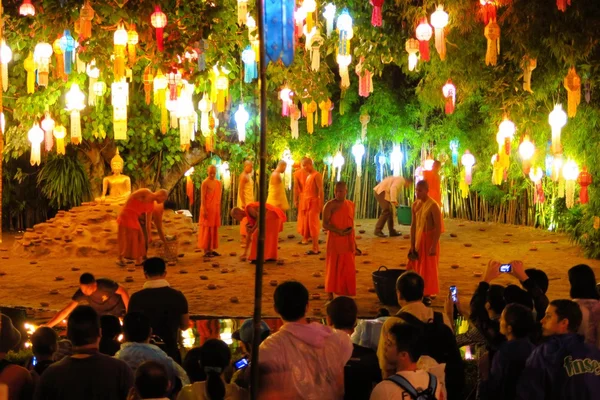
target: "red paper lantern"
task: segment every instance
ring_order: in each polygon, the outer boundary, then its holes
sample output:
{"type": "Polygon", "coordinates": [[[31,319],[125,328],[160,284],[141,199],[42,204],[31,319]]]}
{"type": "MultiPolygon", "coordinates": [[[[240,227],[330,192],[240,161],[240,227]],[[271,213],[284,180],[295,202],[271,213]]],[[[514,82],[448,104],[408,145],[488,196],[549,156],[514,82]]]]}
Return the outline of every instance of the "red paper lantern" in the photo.
{"type": "Polygon", "coordinates": [[[422,61],[429,61],[430,57],[429,56],[429,41],[433,34],[433,28],[428,24],[427,18],[423,18],[419,24],[416,29],[416,37],[419,41],[420,47],[419,49],[422,61]]]}
{"type": "Polygon", "coordinates": [[[496,7],[496,6],[493,0],[480,0],[481,7],[481,11],[480,11],[482,15],[484,24],[487,26],[490,20],[494,20],[497,18],[496,7]]]}
{"type": "Polygon", "coordinates": [[[20,15],[25,16],[34,16],[35,14],[35,9],[31,2],[31,0],[24,0],[22,4],[19,9],[19,11],[20,15]]]}
{"type": "Polygon", "coordinates": [[[442,89],[443,94],[446,99],[445,110],[445,114],[453,114],[455,107],[455,103],[456,89],[451,80],[449,79],[442,89]]]}
{"type": "Polygon", "coordinates": [[[163,13],[158,5],[155,8],[155,12],[151,16],[151,22],[152,26],[156,29],[156,34],[158,50],[162,52],[164,50],[163,41],[163,29],[167,24],[167,16],[163,13]]]}
{"type": "Polygon", "coordinates": [[[571,0],[557,0],[556,2],[558,10],[564,12],[566,11],[567,5],[571,6],[571,0]]]}
{"type": "Polygon", "coordinates": [[[580,200],[581,204],[586,204],[589,202],[588,187],[593,181],[592,175],[588,171],[586,166],[584,166],[578,177],[577,181],[580,186],[580,200]]]}
{"type": "Polygon", "coordinates": [[[372,26],[377,27],[381,27],[382,25],[382,9],[384,2],[384,0],[370,0],[370,3],[373,7],[371,20],[372,26]]]}

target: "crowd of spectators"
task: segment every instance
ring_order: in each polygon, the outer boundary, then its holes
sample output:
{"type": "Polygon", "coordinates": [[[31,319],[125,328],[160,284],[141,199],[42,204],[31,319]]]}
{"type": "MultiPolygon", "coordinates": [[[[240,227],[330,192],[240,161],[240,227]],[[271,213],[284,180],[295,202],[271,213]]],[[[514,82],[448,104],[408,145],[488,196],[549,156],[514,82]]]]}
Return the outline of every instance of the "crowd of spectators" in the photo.
{"type": "Polygon", "coordinates": [[[493,283],[501,274],[499,262],[490,261],[485,275],[467,304],[449,294],[442,312],[425,305],[423,278],[413,271],[404,272],[397,280],[396,289],[400,310],[392,316],[383,309],[377,319],[359,321],[357,305],[352,298],[341,296],[327,302],[326,318],[319,322],[307,318],[309,292],[300,282],[288,281],[276,286],[273,305],[283,323],[275,333],[263,320],[260,325],[260,348],[258,365],[253,365],[252,343],[254,338],[254,321],[246,319],[232,335],[243,358],[233,358],[230,346],[218,339],[207,339],[202,346],[190,349],[182,360],[178,343],[181,330],[189,327],[187,301],[181,292],[171,288],[166,278],[166,266],[160,258],[145,261],[144,270],[147,280],[142,290],[129,297],[120,286],[107,279],[96,279],[90,274],[82,274],[80,293],[56,317],[67,317],[66,339],[61,339],[49,325],[38,328],[30,337],[34,358],[27,368],[7,361],[6,354],[21,343],[21,336],[9,317],[0,313],[0,398],[14,400],[71,399],[134,400],[138,399],[221,400],[249,400],[251,388],[250,369],[257,366],[259,373],[258,399],[304,399],[439,400],[485,399],[496,400],[593,400],[600,394],[600,298],[593,269],[586,265],[577,265],[568,271],[571,299],[547,299],[548,277],[540,269],[526,269],[520,261],[511,262],[511,273],[519,284],[504,286],[493,283]],[[465,381],[465,345],[472,351],[478,372],[476,389],[470,390],[465,381]],[[121,323],[116,315],[102,311],[122,309],[123,302],[127,311],[121,323]],[[85,296],[90,305],[78,304],[85,296]]]}

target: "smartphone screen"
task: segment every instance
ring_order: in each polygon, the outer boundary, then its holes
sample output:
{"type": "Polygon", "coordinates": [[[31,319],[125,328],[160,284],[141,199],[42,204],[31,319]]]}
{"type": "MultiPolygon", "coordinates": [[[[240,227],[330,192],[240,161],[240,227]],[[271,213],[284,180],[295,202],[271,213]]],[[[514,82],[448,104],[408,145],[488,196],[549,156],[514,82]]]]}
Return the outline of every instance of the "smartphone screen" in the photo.
{"type": "Polygon", "coordinates": [[[249,365],[248,358],[244,357],[235,362],[234,365],[235,369],[237,370],[245,368],[249,365]]]}
{"type": "Polygon", "coordinates": [[[502,273],[510,273],[512,271],[512,267],[511,264],[502,264],[500,267],[499,271],[502,273]]]}
{"type": "Polygon", "coordinates": [[[32,359],[32,366],[36,366],[37,364],[37,360],[36,356],[33,356],[32,359]]]}
{"type": "Polygon", "coordinates": [[[452,298],[453,302],[456,303],[458,299],[457,296],[457,287],[455,285],[451,285],[449,290],[452,298]]]}

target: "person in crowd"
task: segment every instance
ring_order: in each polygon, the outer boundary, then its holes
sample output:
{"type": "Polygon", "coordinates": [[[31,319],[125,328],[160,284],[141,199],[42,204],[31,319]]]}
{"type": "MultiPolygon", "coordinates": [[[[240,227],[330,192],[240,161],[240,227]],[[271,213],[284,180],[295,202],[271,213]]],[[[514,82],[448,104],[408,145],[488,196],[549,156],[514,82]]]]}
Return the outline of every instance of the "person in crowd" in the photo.
{"type": "Polygon", "coordinates": [[[398,207],[398,203],[401,187],[408,187],[412,182],[408,179],[398,176],[389,176],[384,179],[373,189],[375,197],[381,209],[381,213],[376,223],[374,234],[379,237],[386,237],[382,230],[387,223],[390,237],[400,236],[401,234],[394,229],[394,215],[393,208],[398,207]]]}
{"type": "Polygon", "coordinates": [[[95,310],[98,315],[113,315],[117,317],[122,317],[126,313],[129,302],[129,295],[127,289],[110,279],[106,278],[102,278],[96,279],[92,273],[83,273],[79,278],[80,287],[74,294],[70,303],[56,314],[45,326],[52,327],[64,320],[81,302],[86,301],[95,310]]]}
{"type": "Polygon", "coordinates": [[[590,345],[600,348],[600,294],[597,289],[595,275],[592,269],[588,265],[580,264],[571,268],[568,272],[570,287],[570,296],[580,307],[582,314],[582,323],[578,332],[585,337],[585,342],[590,345]]]}
{"type": "Polygon", "coordinates": [[[206,380],[184,386],[176,400],[240,400],[249,399],[249,395],[247,391],[239,387],[234,383],[226,384],[224,378],[225,369],[230,365],[231,359],[231,353],[227,344],[221,340],[213,339],[208,339],[199,350],[199,360],[198,364],[203,370],[206,375],[206,380]]]}
{"type": "MultiPolygon", "coordinates": [[[[367,399],[375,385],[381,381],[381,372],[379,366],[376,352],[369,348],[353,344],[353,351],[350,359],[347,363],[344,369],[344,399],[367,399]]],[[[340,331],[345,332],[349,335],[353,333],[356,323],[358,310],[355,301],[349,297],[341,296],[332,300],[327,307],[327,324],[340,331]]]]}
{"type": "Polygon", "coordinates": [[[300,163],[300,167],[293,173],[294,187],[293,201],[294,205],[297,210],[297,232],[302,235],[303,235],[300,244],[307,245],[310,239],[310,236],[303,236],[308,232],[303,232],[303,226],[306,215],[305,210],[301,206],[303,203],[303,193],[305,184],[309,174],[306,169],[307,157],[303,157],[300,163]]]}
{"type": "Polygon", "coordinates": [[[32,351],[35,359],[35,363],[32,363],[32,367],[31,374],[33,379],[34,385],[38,383],[40,377],[50,365],[54,363],[53,357],[58,348],[58,335],[52,328],[46,327],[39,327],[31,336],[32,351]]]}
{"type": "Polygon", "coordinates": [[[303,211],[304,216],[301,234],[303,238],[311,237],[312,245],[312,249],[306,252],[305,255],[315,255],[320,254],[319,245],[319,235],[321,226],[319,219],[320,214],[323,208],[324,200],[323,179],[321,173],[315,170],[313,160],[309,158],[305,160],[305,169],[308,174],[302,194],[302,204],[299,204],[303,211]]]}
{"type": "Polygon", "coordinates": [[[355,255],[357,251],[354,228],[354,203],[346,199],[347,191],[347,184],[341,181],[335,184],[335,198],[325,205],[323,213],[323,228],[328,231],[327,242],[325,288],[329,300],[333,300],[333,295],[356,296],[356,278],[355,255]]]}
{"type": "Polygon", "coordinates": [[[189,326],[189,312],[187,299],[181,291],[170,287],[170,283],[166,280],[167,272],[165,261],[160,258],[154,257],[146,260],[143,267],[146,280],[143,289],[132,295],[129,306],[129,311],[143,313],[149,319],[153,334],[161,338],[164,344],[158,345],[176,362],[181,363],[181,355],[178,345],[180,330],[187,330],[189,326]]]}
{"type": "Polygon", "coordinates": [[[525,366],[526,361],[535,348],[529,338],[533,330],[535,322],[531,309],[520,304],[513,303],[506,306],[502,313],[500,321],[500,331],[508,339],[499,348],[493,358],[488,380],[483,382],[480,387],[480,395],[482,399],[493,400],[513,400],[516,396],[516,388],[519,377],[525,366]]]}
{"type": "Polygon", "coordinates": [[[78,400],[82,399],[105,400],[125,400],[131,387],[134,379],[132,371],[127,364],[122,361],[106,355],[99,353],[100,326],[98,313],[91,307],[80,305],[75,308],[68,317],[67,328],[67,336],[72,343],[74,354],[55,363],[47,368],[36,387],[34,399],[39,400],[78,400]]]}
{"type": "Polygon", "coordinates": [[[6,385],[8,389],[8,395],[7,400],[26,400],[31,399],[33,388],[33,382],[32,377],[28,370],[21,366],[10,363],[5,359],[8,352],[17,348],[21,341],[21,334],[14,326],[11,319],[6,314],[0,314],[0,384],[6,385]]]}
{"type": "MultiPolygon", "coordinates": [[[[254,324],[252,319],[246,319],[241,325],[239,329],[232,334],[232,338],[239,341],[242,353],[247,359],[250,364],[252,361],[252,346],[254,334],[254,324]]],[[[230,380],[242,388],[249,389],[249,384],[248,377],[246,373],[246,369],[244,368],[236,371],[230,380]]],[[[267,325],[265,321],[261,321],[260,326],[260,337],[259,344],[263,342],[271,333],[269,326],[267,325]]]]}
{"type": "Polygon", "coordinates": [[[198,248],[204,250],[205,257],[213,257],[221,255],[215,251],[219,245],[219,238],[218,229],[221,224],[221,208],[222,186],[220,181],[216,179],[216,166],[210,165],[207,171],[209,176],[202,182],[201,189],[201,200],[199,220],[198,243],[198,248]]]}
{"type": "Polygon", "coordinates": [[[529,309],[533,311],[534,307],[533,300],[531,296],[527,291],[516,285],[511,284],[505,287],[503,295],[506,304],[512,304],[510,303],[520,304],[529,309]]]}
{"type": "Polygon", "coordinates": [[[277,165],[276,169],[272,173],[270,177],[268,191],[268,197],[266,203],[278,208],[280,208],[284,212],[290,208],[285,189],[284,181],[283,177],[288,164],[284,161],[282,159],[277,165]]]}
{"type": "Polygon", "coordinates": [[[422,276],[425,282],[424,294],[427,298],[435,296],[439,293],[438,269],[440,251],[439,241],[442,230],[441,223],[441,213],[438,205],[433,199],[428,196],[428,185],[426,181],[419,181],[416,186],[416,194],[417,200],[413,205],[412,213],[411,236],[411,245],[409,253],[412,269],[422,276]]]}
{"type": "MultiPolygon", "coordinates": [[[[239,177],[239,182],[237,200],[237,207],[244,210],[248,204],[255,202],[254,187],[254,181],[252,172],[253,170],[253,165],[251,161],[245,160],[243,170],[239,177]]],[[[240,232],[242,244],[244,247],[246,244],[247,227],[246,229],[247,221],[243,219],[240,223],[240,232]]]]}
{"type": "Polygon", "coordinates": [[[542,321],[543,334],[547,340],[534,350],[527,360],[517,386],[516,395],[516,400],[589,400],[596,399],[600,390],[600,376],[599,372],[600,358],[600,351],[595,347],[585,344],[583,336],[577,334],[582,322],[582,313],[578,304],[570,300],[559,299],[551,302],[542,321]]]}
{"type": "Polygon", "coordinates": [[[534,306],[536,313],[536,320],[541,321],[546,311],[549,301],[546,295],[549,283],[546,273],[541,270],[532,268],[525,269],[522,261],[516,260],[510,261],[511,269],[511,274],[518,279],[525,290],[529,293],[533,300],[534,306]]]}
{"type": "Polygon", "coordinates": [[[206,375],[200,363],[200,347],[194,347],[188,351],[183,361],[183,367],[187,374],[191,384],[197,382],[206,381],[206,375]]]}
{"type": "Polygon", "coordinates": [[[305,316],[308,306],[309,291],[300,283],[295,281],[287,281],[280,284],[274,292],[274,308],[284,323],[278,332],[270,336],[261,344],[259,366],[261,380],[259,390],[259,398],[264,400],[311,399],[315,398],[332,399],[342,399],[344,391],[344,367],[350,358],[353,350],[352,344],[347,333],[334,330],[319,323],[308,323],[305,316]]]}
{"type": "Polygon", "coordinates": [[[120,319],[112,315],[105,315],[100,317],[100,323],[102,335],[99,346],[100,353],[112,356],[120,349],[121,343],[118,338],[122,333],[120,319]]]}
{"type": "Polygon", "coordinates": [[[129,400],[145,399],[154,400],[167,400],[169,399],[168,395],[170,390],[170,382],[168,372],[165,366],[159,362],[153,361],[146,361],[139,366],[136,371],[134,385],[130,392],[129,400]]]}
{"type": "Polygon", "coordinates": [[[387,364],[394,366],[395,372],[376,386],[370,395],[370,400],[420,399],[445,399],[444,388],[438,382],[434,375],[418,368],[417,362],[423,353],[423,341],[421,336],[422,332],[419,328],[410,324],[397,323],[391,327],[385,342],[384,351],[387,364]],[[427,393],[430,397],[418,397],[427,393]]]}
{"type": "MultiPolygon", "coordinates": [[[[258,229],[258,220],[260,205],[257,201],[247,205],[245,209],[236,208],[232,209],[231,214],[232,218],[242,223],[245,219],[247,227],[246,245],[241,259],[255,262],[257,257],[258,239],[259,230],[258,229]],[[247,256],[250,249],[250,257],[247,256]]],[[[268,203],[264,205],[266,206],[265,224],[265,236],[264,259],[267,261],[276,261],[278,258],[278,252],[279,242],[278,238],[279,234],[283,229],[283,225],[286,220],[285,213],[279,208],[268,203]]]]}
{"type": "Polygon", "coordinates": [[[156,361],[162,363],[168,370],[172,389],[181,388],[181,385],[189,384],[189,380],[184,369],[156,345],[150,344],[150,339],[152,332],[149,318],[144,314],[137,312],[129,312],[124,319],[124,325],[125,343],[121,344],[121,349],[115,354],[115,358],[124,361],[135,372],[140,365],[147,361],[156,361]]]}
{"type": "Polygon", "coordinates": [[[381,308],[378,313],[377,317],[375,319],[367,320],[362,320],[356,327],[351,337],[353,343],[361,346],[370,348],[377,351],[379,341],[382,327],[385,322],[390,316],[389,311],[385,308],[381,308]]]}
{"type": "Polygon", "coordinates": [[[154,209],[156,203],[161,204],[167,200],[168,196],[168,192],[163,189],[153,192],[148,189],[139,189],[132,193],[128,198],[117,219],[118,231],[119,258],[117,262],[118,266],[126,266],[125,259],[135,259],[136,265],[140,265],[146,256],[149,242],[149,227],[154,209]]]}

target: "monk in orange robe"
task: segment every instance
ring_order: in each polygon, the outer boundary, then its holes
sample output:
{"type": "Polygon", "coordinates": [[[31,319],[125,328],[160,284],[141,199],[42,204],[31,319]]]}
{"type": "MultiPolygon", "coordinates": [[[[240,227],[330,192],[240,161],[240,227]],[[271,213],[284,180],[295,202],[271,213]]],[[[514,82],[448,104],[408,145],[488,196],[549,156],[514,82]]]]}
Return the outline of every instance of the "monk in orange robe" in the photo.
{"type": "Polygon", "coordinates": [[[119,257],[117,264],[121,266],[125,265],[125,258],[136,260],[136,265],[140,265],[146,257],[149,241],[149,232],[148,228],[151,222],[151,215],[155,208],[155,203],[163,204],[168,197],[168,193],[165,189],[154,192],[147,189],[139,189],[131,194],[127,200],[117,219],[118,229],[118,235],[119,257]]]}
{"type": "Polygon", "coordinates": [[[305,166],[308,175],[302,195],[302,202],[301,207],[305,214],[301,233],[303,237],[310,237],[312,240],[312,249],[304,253],[307,255],[315,255],[320,254],[319,247],[319,240],[320,222],[319,218],[323,205],[324,199],[323,182],[322,175],[314,169],[314,165],[312,159],[307,159],[305,166]]]}
{"type": "MultiPolygon", "coordinates": [[[[441,210],[443,205],[442,201],[441,180],[440,174],[441,164],[439,160],[435,160],[433,164],[432,170],[423,172],[423,177],[425,181],[427,181],[429,188],[429,197],[436,201],[441,210]]],[[[444,228],[443,217],[443,212],[440,217],[442,222],[441,229],[442,234],[445,230],[444,228]]]]}
{"type": "Polygon", "coordinates": [[[215,179],[217,170],[213,164],[208,167],[208,176],[203,182],[201,188],[201,202],[199,222],[198,243],[198,248],[204,249],[204,254],[207,258],[221,255],[215,251],[218,247],[218,229],[221,224],[221,203],[222,189],[221,182],[215,179]]]}
{"type": "MultiPolygon", "coordinates": [[[[305,213],[301,206],[303,204],[302,199],[304,188],[308,175],[309,175],[305,168],[306,162],[309,158],[304,157],[301,162],[300,168],[294,172],[293,176],[294,184],[294,205],[297,210],[297,232],[302,235],[303,229],[304,219],[306,218],[305,213]]],[[[310,236],[303,236],[300,244],[308,244],[308,240],[310,239],[310,236]]]]}
{"type": "Polygon", "coordinates": [[[356,282],[355,253],[359,252],[356,247],[354,228],[354,214],[355,210],[354,203],[346,199],[347,191],[347,186],[345,182],[337,182],[335,189],[335,198],[326,204],[323,213],[323,228],[328,230],[326,264],[325,290],[328,294],[328,299],[332,301],[333,295],[356,296],[356,282]]]}
{"type": "MultiPolygon", "coordinates": [[[[254,202],[254,180],[252,175],[253,165],[251,161],[244,161],[244,168],[239,178],[238,194],[237,201],[237,206],[243,210],[247,204],[254,202]]],[[[247,232],[246,231],[247,219],[240,222],[240,233],[243,245],[245,244],[247,232]]]]}
{"type": "MultiPolygon", "coordinates": [[[[235,208],[231,211],[231,216],[238,221],[247,220],[247,229],[248,235],[244,253],[241,257],[242,260],[256,261],[257,257],[258,231],[259,202],[255,202],[247,205],[245,209],[235,208]],[[250,248],[250,256],[247,258],[248,248],[250,248]]],[[[286,220],[285,213],[279,208],[266,203],[265,228],[265,242],[264,257],[265,261],[276,261],[278,258],[278,235],[282,230],[283,224],[286,220]]]]}
{"type": "Polygon", "coordinates": [[[413,204],[412,213],[411,238],[411,247],[409,256],[412,260],[412,267],[417,273],[423,277],[425,283],[424,292],[424,296],[433,296],[439,293],[438,269],[440,248],[439,241],[441,233],[441,213],[437,202],[427,195],[429,189],[427,181],[423,180],[416,185],[416,193],[417,201],[413,204]]]}

